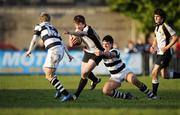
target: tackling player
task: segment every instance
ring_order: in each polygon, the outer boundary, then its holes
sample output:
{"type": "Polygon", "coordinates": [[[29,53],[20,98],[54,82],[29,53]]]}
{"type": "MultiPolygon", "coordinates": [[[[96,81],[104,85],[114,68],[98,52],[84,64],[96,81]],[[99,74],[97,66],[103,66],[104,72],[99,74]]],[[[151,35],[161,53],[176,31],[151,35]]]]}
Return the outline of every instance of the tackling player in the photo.
{"type": "Polygon", "coordinates": [[[109,35],[108,35],[104,37],[102,41],[103,47],[105,50],[103,51],[97,50],[95,54],[98,56],[102,56],[104,61],[104,65],[106,66],[109,71],[111,76],[110,78],[105,84],[103,88],[103,93],[111,97],[123,99],[137,99],[132,94],[128,92],[129,93],[124,93],[117,90],[118,87],[120,87],[123,81],[126,81],[132,84],[138,88],[142,93],[146,94],[148,98],[154,98],[154,94],[149,90],[145,84],[139,81],[136,77],[133,72],[132,72],[126,67],[125,63],[123,63],[120,57],[120,53],[118,49],[114,48],[113,47],[113,42],[114,42],[113,38],[109,35]]]}

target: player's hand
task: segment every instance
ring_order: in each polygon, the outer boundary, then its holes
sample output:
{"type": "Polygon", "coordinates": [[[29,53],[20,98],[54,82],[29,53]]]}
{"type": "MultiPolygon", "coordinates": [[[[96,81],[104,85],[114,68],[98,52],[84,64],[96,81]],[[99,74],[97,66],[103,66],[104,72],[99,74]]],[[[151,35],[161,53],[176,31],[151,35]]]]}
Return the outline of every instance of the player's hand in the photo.
{"type": "Polygon", "coordinates": [[[155,54],[156,53],[156,49],[155,48],[151,46],[150,49],[150,53],[155,54]]]}
{"type": "Polygon", "coordinates": [[[99,50],[96,50],[95,53],[96,56],[100,56],[103,55],[103,52],[99,50]]]}
{"type": "Polygon", "coordinates": [[[31,51],[28,51],[25,53],[26,57],[30,57],[31,51]]]}
{"type": "Polygon", "coordinates": [[[169,49],[167,47],[163,47],[162,49],[161,47],[161,50],[163,53],[167,51],[169,49]]]}

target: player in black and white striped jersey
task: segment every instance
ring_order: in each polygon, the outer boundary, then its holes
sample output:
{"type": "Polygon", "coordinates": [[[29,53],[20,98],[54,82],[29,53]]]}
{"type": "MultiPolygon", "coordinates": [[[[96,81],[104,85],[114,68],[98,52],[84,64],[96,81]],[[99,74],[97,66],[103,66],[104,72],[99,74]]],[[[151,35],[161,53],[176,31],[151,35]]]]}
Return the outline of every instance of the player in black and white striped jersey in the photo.
{"type": "Polygon", "coordinates": [[[129,93],[124,93],[117,90],[118,87],[120,87],[123,81],[126,81],[136,86],[142,92],[147,95],[148,98],[153,98],[154,96],[154,94],[149,90],[145,84],[139,81],[136,77],[133,72],[132,72],[126,67],[125,63],[123,63],[120,57],[120,53],[118,49],[113,48],[113,38],[109,35],[108,35],[104,37],[102,41],[103,47],[105,50],[103,51],[97,50],[95,54],[98,56],[102,56],[104,61],[105,66],[106,66],[109,71],[111,76],[110,78],[105,84],[103,88],[103,92],[104,94],[115,98],[128,99],[135,99],[135,98],[132,94],[128,92],[129,93]]]}
{"type": "Polygon", "coordinates": [[[57,75],[55,74],[57,66],[62,59],[64,55],[64,50],[68,56],[70,61],[74,58],[69,54],[69,53],[66,46],[64,45],[60,36],[57,30],[54,26],[50,24],[50,15],[47,13],[43,12],[40,16],[40,24],[35,25],[34,34],[30,44],[29,49],[26,53],[26,56],[30,56],[31,53],[39,37],[40,38],[42,39],[46,50],[47,50],[47,54],[45,62],[43,66],[43,69],[45,73],[46,77],[47,80],[55,87],[58,92],[58,96],[57,94],[55,98],[59,98],[57,96],[61,97],[60,96],[60,94],[62,94],[66,96],[70,95],[69,93],[63,86],[57,78],[57,75]]]}

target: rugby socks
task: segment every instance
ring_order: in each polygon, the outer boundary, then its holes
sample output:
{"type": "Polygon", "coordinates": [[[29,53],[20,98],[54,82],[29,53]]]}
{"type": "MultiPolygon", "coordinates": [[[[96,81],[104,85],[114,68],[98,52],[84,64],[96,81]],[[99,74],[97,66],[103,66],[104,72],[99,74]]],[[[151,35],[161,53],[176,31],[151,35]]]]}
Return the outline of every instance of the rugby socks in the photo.
{"type": "Polygon", "coordinates": [[[170,72],[169,79],[180,79],[180,73],[176,72],[170,72]]]}
{"type": "Polygon", "coordinates": [[[145,94],[150,98],[152,98],[154,95],[147,87],[144,83],[141,88],[138,89],[145,94]]]}
{"type": "Polygon", "coordinates": [[[92,71],[88,76],[88,77],[91,81],[96,82],[98,81],[98,79],[93,73],[92,71]]]}
{"type": "Polygon", "coordinates": [[[75,94],[73,94],[77,97],[75,98],[78,98],[80,94],[86,85],[88,80],[86,79],[82,79],[81,77],[78,88],[75,94]]]}
{"type": "Polygon", "coordinates": [[[127,99],[128,98],[126,93],[123,93],[117,90],[113,90],[113,92],[111,96],[112,97],[116,98],[127,99]]]}
{"type": "Polygon", "coordinates": [[[57,78],[58,77],[53,77],[51,81],[50,82],[56,89],[58,91],[62,94],[66,96],[70,94],[69,93],[63,86],[57,78]]]}
{"type": "Polygon", "coordinates": [[[156,97],[158,88],[159,85],[159,81],[157,80],[152,80],[152,87],[153,93],[156,97]]]}

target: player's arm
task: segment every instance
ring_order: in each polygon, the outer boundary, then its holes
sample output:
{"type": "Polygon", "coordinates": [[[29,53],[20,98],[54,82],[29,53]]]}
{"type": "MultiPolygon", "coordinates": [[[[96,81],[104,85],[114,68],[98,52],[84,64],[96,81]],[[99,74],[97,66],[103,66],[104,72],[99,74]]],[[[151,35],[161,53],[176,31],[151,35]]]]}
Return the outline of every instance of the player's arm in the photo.
{"type": "Polygon", "coordinates": [[[152,44],[152,46],[150,47],[150,51],[153,55],[156,51],[157,45],[157,41],[155,37],[152,44]]]}
{"type": "Polygon", "coordinates": [[[28,51],[26,52],[26,56],[28,56],[29,57],[36,44],[38,37],[37,35],[33,35],[33,37],[30,44],[28,51]]]}
{"type": "Polygon", "coordinates": [[[164,53],[165,52],[175,44],[178,40],[178,37],[175,33],[172,37],[172,38],[169,44],[161,49],[164,53]]]}
{"type": "Polygon", "coordinates": [[[96,50],[95,53],[96,56],[103,56],[105,58],[113,58],[117,56],[117,53],[113,52],[104,51],[96,50]]]}
{"type": "Polygon", "coordinates": [[[72,35],[80,37],[85,36],[87,36],[89,34],[85,31],[79,31],[71,32],[67,31],[66,33],[65,31],[65,34],[72,35]]]}
{"type": "Polygon", "coordinates": [[[70,55],[69,51],[64,43],[62,41],[62,44],[64,48],[65,52],[67,55],[69,59],[69,61],[72,61],[73,57],[73,56],[70,55]]]}

